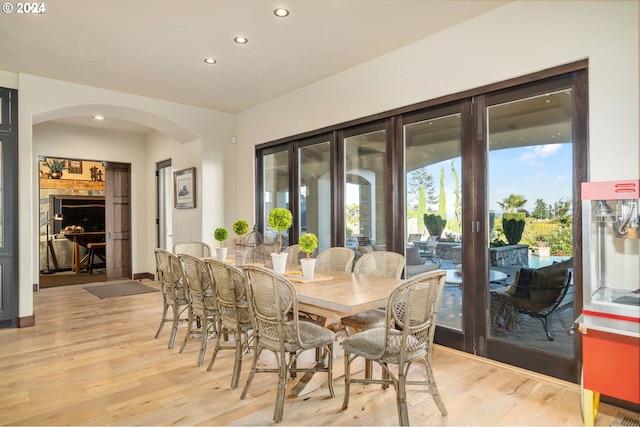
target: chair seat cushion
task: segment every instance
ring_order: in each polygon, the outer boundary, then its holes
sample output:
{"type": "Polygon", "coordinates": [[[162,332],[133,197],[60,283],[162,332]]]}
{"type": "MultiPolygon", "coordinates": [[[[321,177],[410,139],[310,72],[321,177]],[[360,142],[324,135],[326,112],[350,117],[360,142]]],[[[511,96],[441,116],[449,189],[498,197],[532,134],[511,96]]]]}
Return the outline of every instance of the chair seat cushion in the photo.
{"type": "MultiPolygon", "coordinates": [[[[376,328],[360,332],[344,340],[342,344],[344,351],[353,354],[372,360],[381,360],[388,363],[399,363],[399,347],[395,348],[392,347],[387,349],[387,353],[385,355],[385,339],[386,327],[376,328]]],[[[405,361],[410,361],[422,356],[426,351],[423,346],[412,352],[408,352],[405,356],[405,361]]],[[[411,344],[416,342],[416,338],[410,335],[408,338],[407,348],[413,347],[411,344]]],[[[402,332],[394,329],[391,333],[401,334],[402,332]]],[[[397,344],[400,340],[393,340],[397,344]]]]}
{"type": "MultiPolygon", "coordinates": [[[[296,339],[290,336],[293,332],[293,328],[294,322],[288,322],[289,327],[285,326],[285,352],[294,352],[303,349],[309,349],[322,346],[331,343],[335,340],[335,336],[334,332],[316,324],[309,322],[298,322],[301,346],[296,345],[296,339]]],[[[259,338],[262,346],[274,350],[279,350],[279,345],[278,341],[264,336],[259,338]]]]}

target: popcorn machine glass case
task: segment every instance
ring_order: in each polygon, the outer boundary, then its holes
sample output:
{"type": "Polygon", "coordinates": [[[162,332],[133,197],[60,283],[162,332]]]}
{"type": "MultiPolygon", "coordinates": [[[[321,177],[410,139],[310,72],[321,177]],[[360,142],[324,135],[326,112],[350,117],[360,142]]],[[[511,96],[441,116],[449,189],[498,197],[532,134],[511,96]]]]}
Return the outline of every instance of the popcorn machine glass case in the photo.
{"type": "Polygon", "coordinates": [[[591,315],[636,322],[640,322],[640,253],[639,216],[640,180],[609,182],[591,182],[582,184],[583,214],[583,253],[585,254],[583,288],[584,303],[583,314],[591,315]]]}

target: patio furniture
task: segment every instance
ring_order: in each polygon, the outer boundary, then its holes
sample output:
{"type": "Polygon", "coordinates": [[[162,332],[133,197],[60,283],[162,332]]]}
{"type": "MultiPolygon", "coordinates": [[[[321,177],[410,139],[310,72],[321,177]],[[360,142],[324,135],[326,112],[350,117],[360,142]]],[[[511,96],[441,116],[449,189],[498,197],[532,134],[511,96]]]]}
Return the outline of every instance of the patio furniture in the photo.
{"type": "Polygon", "coordinates": [[[442,294],[445,272],[438,270],[421,274],[399,285],[389,296],[384,326],[364,331],[347,338],[341,343],[344,351],[345,375],[345,392],[342,410],[348,409],[351,384],[381,384],[385,389],[391,383],[396,391],[396,402],[400,426],[409,425],[407,402],[406,385],[424,385],[430,393],[442,415],[446,417],[447,411],[438,390],[431,365],[431,355],[438,311],[442,294]],[[365,378],[355,378],[351,376],[351,364],[357,357],[362,357],[368,362],[375,362],[383,369],[382,379],[374,379],[365,374],[365,378]],[[410,365],[416,361],[423,361],[426,369],[426,379],[408,379],[410,365]],[[391,365],[396,365],[398,369],[393,369],[391,365]]]}
{"type": "Polygon", "coordinates": [[[573,302],[572,279],[573,259],[556,263],[536,269],[523,268],[518,271],[512,286],[499,289],[491,292],[491,308],[493,324],[503,321],[507,330],[517,327],[518,317],[513,315],[513,310],[517,314],[522,313],[540,320],[549,341],[554,340],[551,324],[552,316],[556,313],[571,306],[573,302]]]}
{"type": "Polygon", "coordinates": [[[332,378],[334,333],[323,327],[310,322],[299,321],[298,312],[298,297],[294,285],[283,276],[263,267],[247,266],[245,270],[249,303],[253,322],[255,327],[254,334],[255,351],[252,365],[247,382],[240,398],[245,398],[255,373],[278,373],[278,381],[276,401],[273,418],[274,422],[280,422],[283,415],[287,376],[288,372],[294,376],[298,372],[326,372],[330,395],[334,397],[332,378]],[[277,368],[258,368],[258,358],[264,348],[275,353],[277,357],[277,368]],[[302,352],[312,349],[316,350],[315,366],[307,368],[297,367],[297,361],[302,352]]]}

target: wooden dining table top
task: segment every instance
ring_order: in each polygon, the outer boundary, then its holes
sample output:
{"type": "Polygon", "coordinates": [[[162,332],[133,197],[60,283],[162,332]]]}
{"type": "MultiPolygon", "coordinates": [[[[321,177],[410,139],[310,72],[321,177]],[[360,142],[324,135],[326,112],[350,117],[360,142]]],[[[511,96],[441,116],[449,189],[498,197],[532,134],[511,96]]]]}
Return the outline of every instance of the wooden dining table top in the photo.
{"type": "Polygon", "coordinates": [[[393,289],[402,283],[402,279],[385,278],[358,274],[347,272],[316,270],[316,274],[321,280],[299,282],[291,280],[297,290],[299,306],[307,311],[315,307],[319,309],[317,314],[323,314],[327,311],[333,313],[335,317],[345,317],[386,306],[388,298],[393,289]]]}

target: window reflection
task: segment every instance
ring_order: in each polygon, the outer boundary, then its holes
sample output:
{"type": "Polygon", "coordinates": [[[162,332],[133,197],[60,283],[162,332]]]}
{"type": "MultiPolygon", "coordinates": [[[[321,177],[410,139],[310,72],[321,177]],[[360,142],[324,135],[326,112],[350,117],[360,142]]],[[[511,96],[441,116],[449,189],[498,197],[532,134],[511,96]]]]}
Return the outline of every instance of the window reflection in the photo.
{"type": "Polygon", "coordinates": [[[298,208],[299,216],[299,234],[307,233],[314,233],[318,238],[318,252],[331,246],[331,217],[330,143],[326,141],[318,144],[302,147],[298,150],[299,178],[299,189],[300,195],[298,208]]]}
{"type": "MultiPolygon", "coordinates": [[[[265,227],[264,237],[273,240],[277,239],[277,233],[268,227],[268,216],[270,211],[277,207],[289,208],[289,155],[288,151],[275,152],[277,153],[268,154],[263,157],[264,207],[264,214],[263,223],[265,227]]],[[[288,246],[289,230],[283,231],[283,247],[288,246]]]]}
{"type": "Polygon", "coordinates": [[[355,236],[367,236],[377,245],[384,245],[386,241],[386,136],[385,130],[381,130],[345,138],[345,230],[348,245],[357,245],[355,236]]]}

